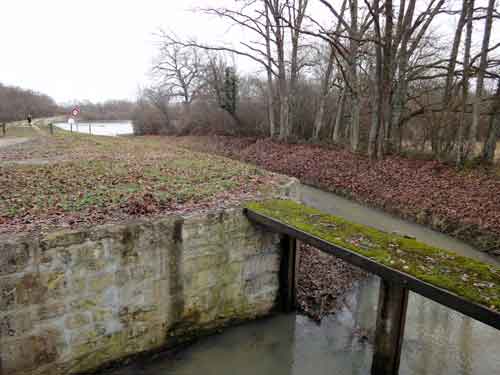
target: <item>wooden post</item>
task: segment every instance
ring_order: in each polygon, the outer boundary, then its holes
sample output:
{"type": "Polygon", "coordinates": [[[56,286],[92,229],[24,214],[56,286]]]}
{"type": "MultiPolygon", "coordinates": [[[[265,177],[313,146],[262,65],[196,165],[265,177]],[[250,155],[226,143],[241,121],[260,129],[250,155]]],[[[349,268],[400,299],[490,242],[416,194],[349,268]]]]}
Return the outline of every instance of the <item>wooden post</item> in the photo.
{"type": "Polygon", "coordinates": [[[298,262],[297,259],[297,243],[296,239],[286,235],[283,235],[281,242],[281,254],[280,277],[280,291],[282,307],[282,310],[287,313],[293,311],[296,306],[296,282],[298,262]]]}
{"type": "Polygon", "coordinates": [[[399,371],[399,367],[402,343],[403,339],[408,299],[408,290],[403,286],[388,282],[382,279],[380,285],[380,289],[377,320],[376,325],[374,351],[371,373],[373,375],[397,375],[399,371]]]}
{"type": "Polygon", "coordinates": [[[6,124],[4,123],[2,123],[2,134],[5,138],[6,134],[6,124]]]}

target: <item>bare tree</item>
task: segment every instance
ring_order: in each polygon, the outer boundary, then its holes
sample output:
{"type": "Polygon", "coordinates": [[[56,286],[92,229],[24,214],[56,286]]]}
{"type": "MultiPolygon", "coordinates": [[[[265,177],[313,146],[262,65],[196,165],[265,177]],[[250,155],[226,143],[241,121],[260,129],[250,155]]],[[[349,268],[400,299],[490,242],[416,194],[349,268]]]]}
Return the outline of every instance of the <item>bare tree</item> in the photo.
{"type": "MultiPolygon", "coordinates": [[[[368,29],[370,22],[367,17],[360,21],[359,12],[359,4],[358,0],[349,0],[349,14],[350,20],[346,19],[342,13],[337,11],[336,7],[326,0],[319,0],[329,11],[336,21],[341,24],[347,35],[333,33],[333,35],[348,39],[348,46],[345,46],[336,39],[331,37],[327,39],[346,62],[347,68],[345,74],[345,83],[350,105],[350,123],[348,128],[345,129],[349,131],[350,148],[354,152],[358,152],[360,143],[360,130],[361,98],[359,76],[359,53],[364,34],[368,29]]],[[[321,36],[328,35],[328,32],[323,31],[321,36]]]]}
{"type": "MultiPolygon", "coordinates": [[[[255,85],[251,95],[245,94],[245,113],[253,119],[247,122],[271,136],[287,141],[291,136],[310,137],[319,141],[326,133],[335,142],[346,141],[353,153],[367,148],[370,158],[382,157],[388,152],[399,152],[404,147],[415,147],[424,152],[430,142],[432,152],[441,157],[456,156],[459,163],[477,141],[481,115],[486,115],[487,101],[492,99],[488,89],[490,80],[499,78],[492,69],[499,62],[492,53],[500,44],[491,46],[494,19],[500,19],[493,0],[483,0],[489,6],[478,6],[479,1],[415,0],[317,0],[330,17],[317,16],[310,0],[234,0],[225,7],[202,9],[207,14],[216,16],[245,32],[244,37],[235,43],[215,45],[188,39],[166,38],[157,70],[181,100],[187,102],[199,98],[225,109],[228,102],[230,67],[218,58],[220,52],[229,52],[254,61],[262,68],[254,73],[255,85]],[[458,21],[449,47],[433,27],[437,19],[444,21],[453,19],[458,21]],[[482,49],[475,50],[473,26],[483,22],[482,49]],[[190,73],[183,64],[190,55],[189,68],[196,68],[190,73]],[[249,115],[253,108],[260,108],[259,116],[249,115]],[[192,81],[178,77],[195,76],[192,81]],[[477,95],[471,95],[471,87],[475,88],[477,95]],[[192,82],[190,88],[186,90],[186,82],[192,82]],[[319,54],[311,53],[315,48],[319,54]],[[329,132],[324,131],[327,123],[329,132]]],[[[494,109],[484,149],[491,149],[491,139],[496,138],[494,109]]],[[[231,98],[232,103],[237,95],[234,83],[231,98]]],[[[482,152],[489,157],[492,152],[482,152]]]]}
{"type": "MultiPolygon", "coordinates": [[[[324,125],[325,105],[332,86],[332,80],[336,61],[336,50],[335,45],[339,44],[339,36],[341,32],[341,22],[337,22],[334,33],[332,37],[332,41],[328,44],[328,54],[322,78],[318,109],[315,118],[314,124],[313,139],[318,139],[320,132],[324,125]]],[[[347,0],[343,0],[340,12],[340,18],[343,18],[347,7],[347,0]]],[[[339,116],[343,111],[343,107],[344,99],[342,99],[338,104],[337,108],[339,116]],[[342,103],[342,111],[339,110],[342,103]]],[[[339,131],[337,130],[334,134],[334,141],[338,143],[339,131]]],[[[340,118],[335,122],[336,130],[340,125],[340,118]]],[[[343,94],[342,98],[346,98],[343,94]]],[[[321,59],[319,63],[322,63],[321,59]]]]}
{"type": "Polygon", "coordinates": [[[203,86],[203,72],[202,67],[204,64],[199,49],[192,46],[184,46],[179,43],[179,39],[174,34],[163,32],[160,34],[161,42],[160,52],[157,61],[153,67],[153,72],[159,80],[158,87],[170,93],[171,97],[179,97],[186,105],[190,104],[199,93],[203,86]]]}
{"type": "Polygon", "coordinates": [[[143,96],[148,99],[151,104],[156,108],[163,118],[164,123],[166,128],[171,128],[170,107],[170,103],[172,96],[170,92],[158,87],[153,86],[148,88],[143,91],[143,96]]]}
{"type": "Polygon", "coordinates": [[[288,94],[289,98],[288,101],[291,105],[289,112],[288,124],[286,124],[286,130],[284,133],[284,139],[288,138],[293,133],[294,123],[294,113],[297,82],[301,68],[299,60],[299,53],[301,33],[302,26],[308,5],[308,0],[287,0],[285,3],[287,7],[288,19],[288,25],[290,25],[291,53],[290,71],[289,90],[288,94]]]}

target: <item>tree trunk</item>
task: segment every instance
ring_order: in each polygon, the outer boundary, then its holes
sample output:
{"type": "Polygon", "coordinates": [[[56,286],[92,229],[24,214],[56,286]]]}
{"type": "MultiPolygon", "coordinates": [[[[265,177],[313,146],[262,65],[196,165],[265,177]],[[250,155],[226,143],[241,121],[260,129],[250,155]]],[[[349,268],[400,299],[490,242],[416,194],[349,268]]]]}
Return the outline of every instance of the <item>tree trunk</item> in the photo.
{"type": "Polygon", "coordinates": [[[333,135],[332,139],[334,143],[339,143],[341,138],[340,134],[344,116],[344,110],[346,98],[345,89],[343,89],[341,93],[339,98],[335,120],[333,135]]]}
{"type": "Polygon", "coordinates": [[[500,132],[500,78],[497,82],[497,87],[495,95],[495,100],[493,106],[493,113],[490,119],[489,128],[487,137],[483,146],[483,160],[487,162],[493,162],[496,150],[497,143],[500,132]]]}
{"type": "Polygon", "coordinates": [[[357,69],[358,59],[357,57],[359,45],[358,16],[358,0],[350,0],[351,23],[349,32],[350,34],[350,53],[349,64],[351,113],[350,136],[350,141],[351,151],[357,152],[359,148],[360,115],[359,81],[357,69]]]}
{"type": "Polygon", "coordinates": [[[351,152],[358,152],[359,148],[360,121],[360,100],[358,95],[354,95],[351,99],[351,115],[350,134],[351,152]]]}
{"type": "MultiPolygon", "coordinates": [[[[321,130],[323,126],[324,120],[324,115],[326,102],[330,91],[330,83],[334,65],[335,57],[335,50],[332,44],[330,44],[330,53],[325,74],[323,78],[322,89],[320,97],[319,107],[315,118],[314,127],[314,133],[313,138],[318,139],[321,130]]],[[[336,34],[333,43],[338,43],[338,36],[341,30],[341,22],[338,22],[335,32],[336,34]]],[[[341,8],[340,17],[343,18],[345,13],[347,4],[347,0],[343,0],[341,8]]],[[[343,105],[344,95],[342,94],[338,105],[342,100],[342,107],[343,105]]],[[[337,137],[340,135],[337,131],[337,137]]],[[[335,129],[334,131],[334,138],[335,136],[335,129]]],[[[343,107],[342,110],[343,113],[343,107]]]]}
{"type": "Polygon", "coordinates": [[[282,11],[282,3],[278,0],[265,0],[268,2],[269,8],[273,17],[275,30],[274,33],[277,53],[278,73],[278,85],[279,115],[279,140],[287,140],[290,134],[289,123],[289,96],[285,60],[284,29],[282,19],[283,16],[282,11]]]}
{"type": "Polygon", "coordinates": [[[288,126],[289,127],[287,137],[293,134],[293,130],[295,125],[295,114],[296,90],[299,73],[298,55],[302,24],[308,4],[308,0],[298,0],[293,2],[291,10],[289,7],[290,16],[289,21],[292,26],[290,29],[292,52],[291,50],[290,77],[288,92],[289,97],[288,104],[289,111],[288,126]]]}
{"type": "Polygon", "coordinates": [[[368,151],[368,155],[370,159],[376,158],[377,151],[377,140],[380,134],[379,135],[381,124],[381,106],[380,83],[380,65],[377,61],[376,68],[376,80],[373,86],[372,101],[371,125],[369,134],[368,151]]]}
{"type": "Polygon", "coordinates": [[[330,47],[331,49],[326,71],[324,76],[319,100],[318,109],[315,116],[314,124],[314,128],[313,139],[315,140],[319,139],[320,132],[323,126],[324,122],[324,117],[326,102],[328,97],[331,77],[333,70],[334,51],[332,47],[330,47]]]}
{"type": "Polygon", "coordinates": [[[476,91],[476,95],[474,99],[472,113],[472,122],[469,133],[468,148],[469,149],[468,156],[473,156],[477,140],[477,136],[480,117],[480,107],[483,95],[484,81],[485,72],[487,68],[488,61],[487,60],[493,20],[493,13],[495,5],[495,0],[489,0],[488,5],[481,54],[479,69],[477,77],[476,91]]]}
{"type": "MultiPolygon", "coordinates": [[[[376,158],[377,144],[377,140],[380,136],[381,119],[382,109],[381,92],[382,84],[382,46],[378,43],[374,44],[376,58],[374,70],[375,81],[372,87],[372,114],[371,119],[372,121],[369,135],[368,150],[368,155],[370,159],[376,158]]],[[[381,42],[380,17],[379,0],[373,0],[373,12],[375,32],[375,37],[381,42]]]]}
{"type": "Polygon", "coordinates": [[[267,2],[265,2],[266,30],[265,28],[266,41],[266,45],[267,61],[268,67],[266,68],[267,74],[267,98],[269,129],[270,137],[272,138],[276,135],[275,113],[274,92],[273,85],[272,62],[271,42],[270,27],[269,10],[267,2]]]}
{"type": "Polygon", "coordinates": [[[393,4],[392,0],[386,0],[385,5],[385,33],[384,42],[383,73],[383,95],[382,99],[383,107],[383,123],[384,141],[379,143],[378,157],[382,157],[388,151],[392,151],[392,105],[392,81],[393,47],[393,4]]]}
{"type": "MultiPolygon", "coordinates": [[[[397,38],[401,40],[401,46],[397,62],[398,78],[396,91],[394,97],[393,118],[392,123],[395,131],[397,130],[399,136],[398,139],[401,139],[401,119],[406,107],[406,100],[408,88],[408,81],[407,72],[409,61],[409,56],[408,45],[411,35],[411,26],[413,22],[416,0],[410,0],[407,10],[404,17],[400,17],[398,24],[398,34],[397,38]]],[[[404,0],[401,1],[400,11],[402,14],[404,7],[404,0]]],[[[399,152],[401,142],[398,141],[397,148],[399,152]]]]}
{"type": "Polygon", "coordinates": [[[470,62],[470,55],[472,39],[473,25],[474,0],[470,0],[467,9],[467,22],[464,52],[463,74],[462,91],[462,110],[457,135],[457,145],[456,164],[461,165],[463,161],[465,142],[464,143],[465,125],[465,119],[467,104],[469,93],[470,62]]]}
{"type": "Polygon", "coordinates": [[[456,29],[448,66],[445,88],[443,96],[443,106],[445,110],[448,109],[449,104],[452,94],[452,89],[455,72],[457,61],[458,54],[460,46],[461,38],[464,26],[465,26],[468,3],[471,0],[463,0],[461,14],[456,29]]]}
{"type": "Polygon", "coordinates": [[[322,129],[324,121],[324,117],[326,102],[327,97],[323,95],[321,95],[319,99],[318,108],[315,116],[314,125],[313,136],[313,140],[318,140],[319,138],[320,133],[322,129]]]}

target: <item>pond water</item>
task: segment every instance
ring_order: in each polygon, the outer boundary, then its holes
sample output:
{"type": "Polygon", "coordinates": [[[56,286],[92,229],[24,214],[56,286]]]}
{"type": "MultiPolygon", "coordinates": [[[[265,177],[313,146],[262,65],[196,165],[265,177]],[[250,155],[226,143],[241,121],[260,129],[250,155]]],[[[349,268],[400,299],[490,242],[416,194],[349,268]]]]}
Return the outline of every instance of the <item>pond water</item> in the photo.
{"type": "MultiPolygon", "coordinates": [[[[378,296],[379,279],[374,276],[360,282],[346,295],[342,308],[335,315],[327,317],[319,324],[299,315],[282,315],[232,328],[219,335],[206,338],[201,340],[172,358],[166,359],[158,358],[146,364],[142,363],[117,371],[114,375],[193,375],[201,373],[205,375],[248,375],[253,374],[270,375],[360,375],[369,374],[373,350],[371,339],[375,325],[378,296]]],[[[500,347],[500,331],[483,324],[416,294],[410,293],[400,370],[400,374],[409,375],[437,374],[444,375],[467,375],[500,374],[500,357],[497,352],[500,347]]],[[[370,209],[316,189],[304,186],[301,190],[302,202],[337,215],[391,232],[405,233],[430,244],[450,249],[465,255],[498,264],[497,260],[480,253],[464,243],[418,225],[405,222],[377,210],[370,209]]]]}
{"type": "MultiPolygon", "coordinates": [[[[133,127],[131,121],[124,121],[122,122],[77,122],[72,126],[72,130],[76,132],[95,135],[109,136],[128,135],[133,134],[133,127]]],[[[66,122],[61,122],[59,123],[54,123],[54,126],[69,131],[71,130],[71,125],[66,122]]]]}

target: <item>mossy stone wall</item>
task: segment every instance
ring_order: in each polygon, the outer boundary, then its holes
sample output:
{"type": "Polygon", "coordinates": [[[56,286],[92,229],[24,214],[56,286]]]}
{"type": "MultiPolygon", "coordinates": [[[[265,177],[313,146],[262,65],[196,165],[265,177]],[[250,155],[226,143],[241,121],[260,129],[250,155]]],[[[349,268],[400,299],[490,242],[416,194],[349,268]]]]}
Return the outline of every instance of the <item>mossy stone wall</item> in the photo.
{"type": "Polygon", "coordinates": [[[90,230],[57,232],[43,237],[14,236],[0,238],[0,330],[1,374],[6,375],[45,374],[49,375],[83,373],[135,354],[171,346],[205,332],[220,328],[233,322],[251,319],[268,314],[274,308],[278,292],[279,238],[250,224],[239,207],[184,217],[178,216],[137,222],[124,225],[104,225],[90,230]]]}

